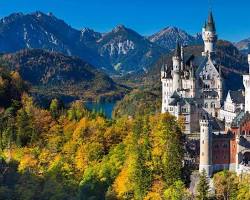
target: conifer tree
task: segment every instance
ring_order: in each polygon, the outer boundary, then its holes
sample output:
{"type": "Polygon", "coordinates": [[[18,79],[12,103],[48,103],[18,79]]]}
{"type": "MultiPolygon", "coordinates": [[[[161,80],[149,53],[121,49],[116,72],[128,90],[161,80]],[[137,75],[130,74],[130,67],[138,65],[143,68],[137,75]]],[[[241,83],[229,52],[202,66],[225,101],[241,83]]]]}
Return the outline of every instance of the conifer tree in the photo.
{"type": "Polygon", "coordinates": [[[198,194],[197,199],[202,200],[207,200],[208,198],[209,187],[209,183],[207,179],[207,175],[204,169],[200,175],[200,179],[199,182],[197,186],[197,190],[198,194]]]}

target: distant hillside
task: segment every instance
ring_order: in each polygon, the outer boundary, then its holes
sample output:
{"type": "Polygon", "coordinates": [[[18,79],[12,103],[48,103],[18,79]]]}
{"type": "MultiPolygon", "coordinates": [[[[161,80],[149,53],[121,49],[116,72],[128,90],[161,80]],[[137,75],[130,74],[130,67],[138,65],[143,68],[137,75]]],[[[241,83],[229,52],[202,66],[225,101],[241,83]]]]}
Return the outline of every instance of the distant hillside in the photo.
{"type": "Polygon", "coordinates": [[[247,54],[250,52],[250,38],[248,38],[243,40],[242,40],[236,43],[235,44],[235,45],[242,53],[247,54]]]}
{"type": "Polygon", "coordinates": [[[29,82],[32,87],[33,94],[34,93],[47,96],[66,96],[84,99],[95,99],[103,97],[110,97],[114,95],[117,98],[123,95],[125,89],[115,83],[112,79],[89,64],[76,57],[65,56],[64,54],[50,52],[43,50],[23,50],[17,53],[3,55],[1,59],[2,63],[6,63],[10,70],[17,70],[25,81],[29,82]]]}

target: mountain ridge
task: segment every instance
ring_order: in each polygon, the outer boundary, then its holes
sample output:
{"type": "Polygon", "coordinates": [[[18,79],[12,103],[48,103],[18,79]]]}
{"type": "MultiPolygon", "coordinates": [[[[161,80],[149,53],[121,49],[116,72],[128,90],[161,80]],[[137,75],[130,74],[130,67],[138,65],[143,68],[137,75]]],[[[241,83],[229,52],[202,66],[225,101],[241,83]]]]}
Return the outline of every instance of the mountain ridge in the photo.
{"type": "MultiPolygon", "coordinates": [[[[170,42],[166,43],[170,45],[161,46],[160,43],[152,42],[146,37],[133,30],[128,28],[123,25],[118,25],[110,31],[106,33],[100,33],[89,28],[85,28],[81,30],[73,28],[61,19],[59,19],[51,13],[46,14],[39,11],[28,13],[29,14],[19,13],[14,13],[0,20],[0,51],[4,53],[13,53],[25,48],[32,49],[34,48],[43,49],[60,52],[66,55],[70,55],[77,56],[100,69],[101,69],[110,74],[126,74],[132,72],[148,70],[148,69],[154,62],[158,60],[160,56],[171,50],[175,44],[176,40],[176,36],[170,34],[168,38],[170,42]]],[[[184,41],[186,39],[190,40],[195,40],[195,37],[186,33],[185,38],[183,35],[183,43],[189,43],[184,41]]],[[[185,31],[179,31],[179,33],[183,33],[185,31]]]]}

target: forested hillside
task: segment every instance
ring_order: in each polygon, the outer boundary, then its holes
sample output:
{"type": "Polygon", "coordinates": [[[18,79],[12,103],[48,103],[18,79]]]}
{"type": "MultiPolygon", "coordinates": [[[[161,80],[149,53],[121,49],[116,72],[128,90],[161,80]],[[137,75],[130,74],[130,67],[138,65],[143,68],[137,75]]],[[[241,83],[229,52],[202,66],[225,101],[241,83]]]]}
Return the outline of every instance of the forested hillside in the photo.
{"type": "Polygon", "coordinates": [[[116,83],[107,75],[88,63],[76,57],[66,56],[60,53],[46,51],[44,50],[34,49],[32,50],[24,50],[11,54],[5,54],[1,56],[0,63],[4,65],[6,69],[17,71],[24,80],[29,84],[31,88],[30,92],[38,98],[41,96],[50,99],[54,97],[70,99],[95,100],[106,99],[119,99],[127,92],[127,88],[116,83]]]}
{"type": "MultiPolygon", "coordinates": [[[[187,188],[190,181],[191,167],[183,160],[188,153],[185,138],[182,132],[182,122],[167,114],[152,114],[151,109],[132,117],[118,117],[114,120],[106,119],[101,113],[89,112],[80,101],[76,101],[67,109],[63,108],[58,100],[54,99],[47,110],[38,107],[27,93],[28,89],[16,71],[10,72],[6,71],[0,74],[1,86],[1,100],[5,99],[0,108],[0,199],[9,200],[42,200],[46,199],[53,200],[72,200],[76,199],[87,200],[117,199],[154,200],[180,199],[184,200],[193,199],[187,188]]],[[[249,195],[249,178],[239,180],[234,173],[230,173],[230,179],[226,179],[228,171],[215,175],[216,193],[217,197],[223,197],[225,188],[230,188],[226,195],[236,197],[240,200],[246,199],[249,195]]],[[[198,188],[197,198],[208,197],[207,183],[205,174],[198,188]]]]}

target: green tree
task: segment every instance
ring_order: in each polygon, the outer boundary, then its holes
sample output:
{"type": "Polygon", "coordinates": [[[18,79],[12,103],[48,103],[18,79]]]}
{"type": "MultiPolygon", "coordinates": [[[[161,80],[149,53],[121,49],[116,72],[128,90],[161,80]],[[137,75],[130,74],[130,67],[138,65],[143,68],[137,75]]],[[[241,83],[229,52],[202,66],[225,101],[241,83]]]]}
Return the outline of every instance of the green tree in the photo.
{"type": "Polygon", "coordinates": [[[188,191],[185,187],[185,184],[180,180],[177,181],[164,192],[164,199],[169,200],[186,200],[191,199],[190,193],[188,191]]]}
{"type": "Polygon", "coordinates": [[[198,194],[197,199],[202,200],[204,200],[208,199],[209,187],[209,183],[207,177],[207,175],[204,169],[200,175],[200,179],[199,182],[197,186],[197,190],[198,194]]]}
{"type": "Polygon", "coordinates": [[[59,103],[57,99],[53,99],[50,104],[50,108],[49,106],[50,112],[51,114],[54,119],[58,118],[59,114],[59,103]]]}
{"type": "Polygon", "coordinates": [[[17,132],[17,144],[20,146],[24,146],[28,144],[30,142],[35,139],[34,129],[33,129],[30,117],[24,109],[20,109],[17,114],[16,120],[17,132]]]}
{"type": "Polygon", "coordinates": [[[78,101],[77,101],[73,103],[72,104],[69,110],[68,111],[68,116],[69,120],[74,120],[78,121],[87,113],[88,113],[82,102],[78,101]]]}

